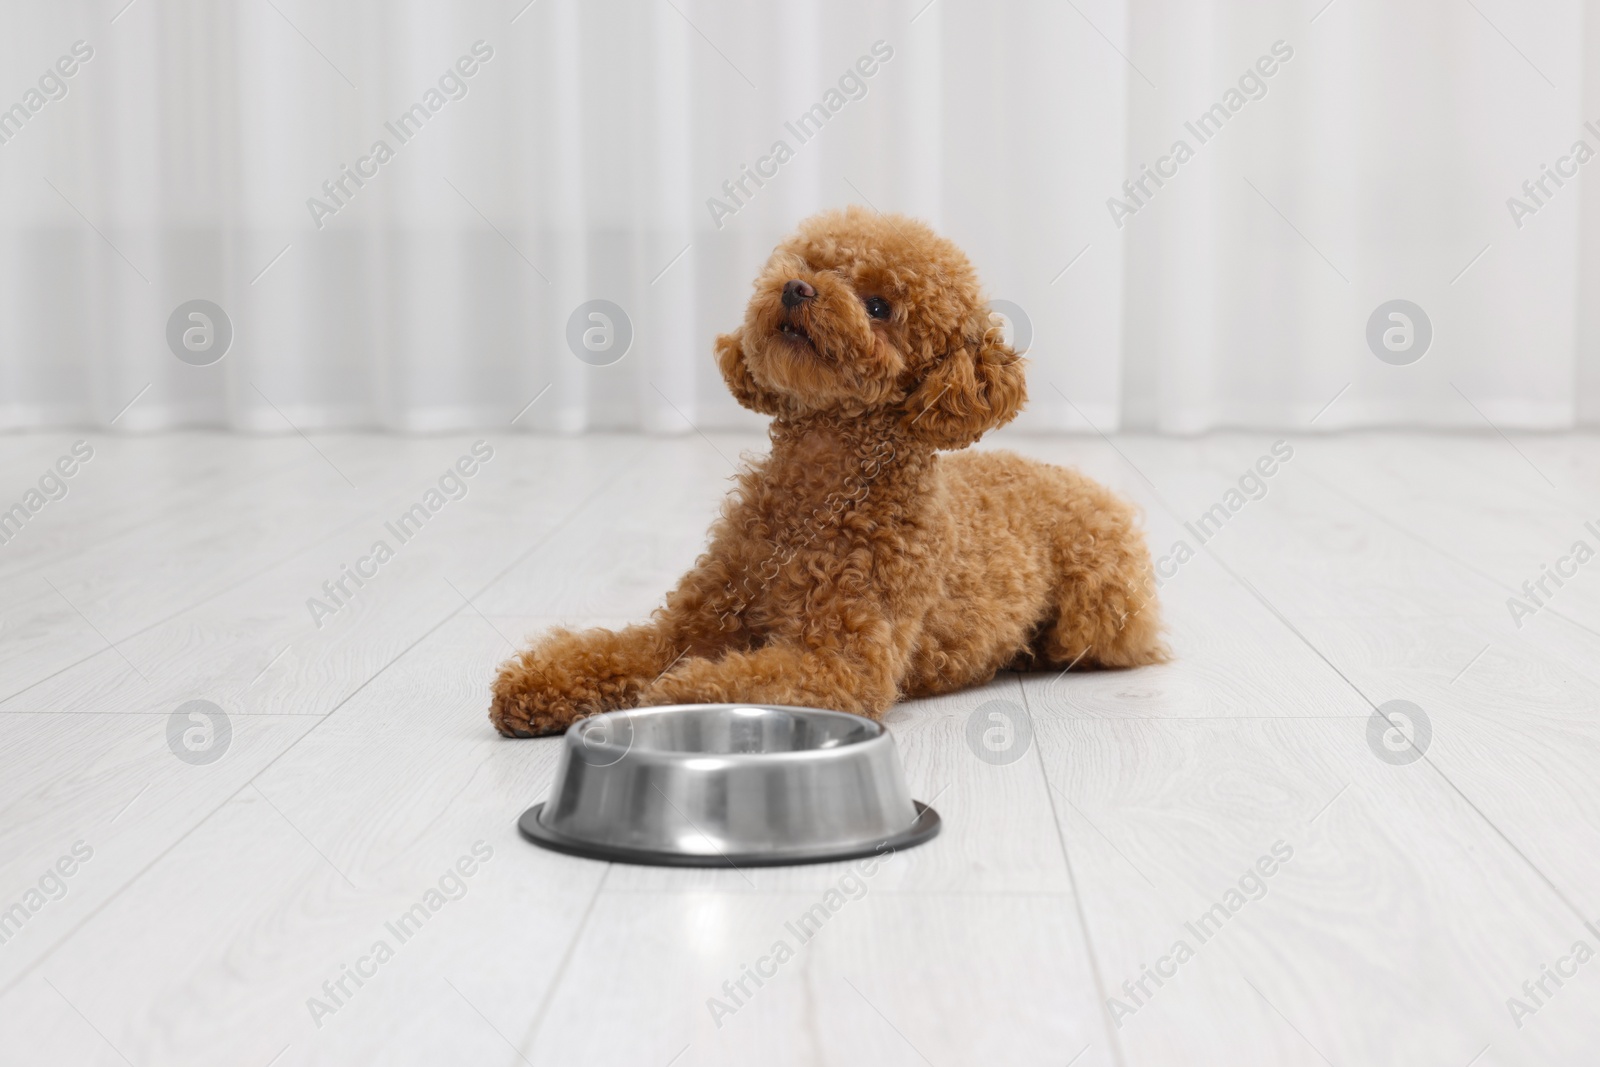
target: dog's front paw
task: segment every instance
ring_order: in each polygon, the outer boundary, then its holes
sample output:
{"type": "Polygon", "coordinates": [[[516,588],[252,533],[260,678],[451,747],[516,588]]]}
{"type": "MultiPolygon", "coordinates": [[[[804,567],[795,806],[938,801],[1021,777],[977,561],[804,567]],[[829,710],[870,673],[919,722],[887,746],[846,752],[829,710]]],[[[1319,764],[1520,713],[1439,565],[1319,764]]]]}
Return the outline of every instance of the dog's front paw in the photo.
{"type": "Polygon", "coordinates": [[[503,736],[523,738],[547,736],[562,733],[575,721],[603,710],[603,697],[594,683],[550,669],[548,662],[530,650],[503,665],[492,687],[492,701],[488,717],[503,736]]]}

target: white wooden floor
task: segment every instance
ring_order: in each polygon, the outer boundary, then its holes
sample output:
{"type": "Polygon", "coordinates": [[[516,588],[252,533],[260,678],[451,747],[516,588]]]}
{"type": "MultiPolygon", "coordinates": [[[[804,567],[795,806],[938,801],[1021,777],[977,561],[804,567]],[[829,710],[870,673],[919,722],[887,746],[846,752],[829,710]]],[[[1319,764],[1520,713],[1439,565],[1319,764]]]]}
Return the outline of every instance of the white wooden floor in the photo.
{"type": "MultiPolygon", "coordinates": [[[[694,556],[737,452],[757,439],[490,436],[495,458],[320,629],[305,605],[428,490],[474,439],[323,435],[256,440],[197,434],[128,439],[89,434],[94,455],[0,552],[0,1063],[33,1065],[582,1064],[1430,1065],[1593,1064],[1600,999],[1600,819],[1600,560],[1585,565],[1518,628],[1506,599],[1600,525],[1600,441],[1592,437],[1365,435],[1290,437],[1295,453],[1163,589],[1176,662],[1141,672],[1000,678],[984,690],[899,707],[890,717],[914,791],[943,813],[943,836],[889,861],[762,987],[718,1021],[707,1005],[845,876],[843,866],[729,872],[617,867],[544,852],[518,839],[514,819],[547,790],[558,741],[501,741],[485,719],[487,680],[513,641],[554,621],[618,622],[644,614],[694,556]],[[1011,763],[980,760],[966,742],[969,716],[995,699],[1022,707],[1034,736],[1011,763]],[[168,742],[169,717],[192,699],[223,708],[232,737],[212,763],[185,762],[168,742]],[[1368,738],[1373,704],[1410,700],[1428,717],[1428,736],[1368,738]],[[387,926],[432,892],[437,911],[404,942],[387,926]],[[1220,903],[1207,937],[1190,927],[1220,903]]],[[[1226,434],[1193,441],[1011,438],[1010,447],[1082,468],[1142,502],[1162,556],[1271,447],[1272,437],[1226,434]]],[[[79,435],[0,437],[0,508],[10,508],[79,435]]]]}

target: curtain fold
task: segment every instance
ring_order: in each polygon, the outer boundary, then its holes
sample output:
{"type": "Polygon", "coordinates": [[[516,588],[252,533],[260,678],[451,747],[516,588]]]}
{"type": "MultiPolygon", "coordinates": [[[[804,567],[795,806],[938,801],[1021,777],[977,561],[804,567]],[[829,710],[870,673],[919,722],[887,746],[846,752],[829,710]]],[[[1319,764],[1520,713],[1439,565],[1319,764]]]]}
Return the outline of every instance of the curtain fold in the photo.
{"type": "Polygon", "coordinates": [[[739,324],[752,277],[774,244],[805,214],[847,202],[924,217],[969,251],[1014,336],[1029,338],[1031,400],[1018,431],[1194,433],[1221,426],[1319,430],[1381,425],[1558,429],[1600,420],[1600,226],[1580,210],[1600,171],[1576,145],[1600,153],[1600,42],[1584,4],[1280,2],[1084,0],[1068,5],[901,0],[750,6],[726,0],[390,0],[139,0],[129,5],[80,2],[10,7],[0,18],[0,290],[0,428],[222,426],[255,433],[375,428],[424,433],[483,426],[542,432],[640,429],[661,434],[761,424],[729,399],[710,358],[714,336],[739,324]],[[174,352],[170,328],[197,300],[219,307],[233,333],[227,353],[174,352]],[[1431,338],[1419,359],[1373,345],[1370,323],[1396,300],[1420,310],[1431,338]]]}
{"type": "Polygon", "coordinates": [[[1131,17],[1134,64],[1160,74],[1158,93],[1133,85],[1129,173],[1185,141],[1196,155],[1122,223],[1130,254],[1124,302],[1124,409],[1130,425],[1181,433],[1218,426],[1341,427],[1395,424],[1449,427],[1563,428],[1579,422],[1583,375],[1577,337],[1580,194],[1594,176],[1572,163],[1563,188],[1549,181],[1537,215],[1515,220],[1507,204],[1582,139],[1600,151],[1600,136],[1583,128],[1583,85],[1595,56],[1583,52],[1583,5],[1554,3],[1540,9],[1489,0],[1472,4],[1174,5],[1134,0],[1131,17]],[[1432,329],[1431,346],[1414,362],[1394,364],[1375,357],[1365,327],[1377,308],[1399,298],[1421,307],[1432,329]],[[1217,127],[1195,124],[1236,89],[1243,104],[1220,115],[1217,127]]]}

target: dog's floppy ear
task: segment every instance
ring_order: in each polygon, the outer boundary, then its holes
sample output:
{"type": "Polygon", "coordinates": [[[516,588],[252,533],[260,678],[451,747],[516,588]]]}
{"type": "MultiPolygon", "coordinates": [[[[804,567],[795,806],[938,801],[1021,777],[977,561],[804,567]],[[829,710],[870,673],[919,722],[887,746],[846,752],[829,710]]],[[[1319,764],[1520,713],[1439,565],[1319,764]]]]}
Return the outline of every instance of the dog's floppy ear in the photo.
{"type": "Polygon", "coordinates": [[[762,414],[773,415],[781,414],[777,396],[756,383],[750,373],[742,345],[742,331],[736,331],[718,336],[715,345],[716,360],[720,371],[728,387],[735,398],[743,407],[762,414]]]}
{"type": "Polygon", "coordinates": [[[983,308],[968,323],[956,347],[928,372],[907,399],[904,425],[909,433],[941,449],[961,449],[977,441],[985,432],[1008,423],[1020,410],[1027,397],[1024,362],[1004,341],[1002,326],[983,308]]]}

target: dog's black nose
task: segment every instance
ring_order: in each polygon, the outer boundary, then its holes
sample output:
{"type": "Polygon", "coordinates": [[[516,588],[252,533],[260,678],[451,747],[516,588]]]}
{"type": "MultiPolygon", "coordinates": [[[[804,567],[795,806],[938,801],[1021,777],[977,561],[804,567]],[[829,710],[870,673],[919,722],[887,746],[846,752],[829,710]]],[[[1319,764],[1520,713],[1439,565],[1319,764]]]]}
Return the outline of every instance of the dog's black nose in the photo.
{"type": "Polygon", "coordinates": [[[815,289],[804,281],[793,279],[786,282],[783,290],[782,303],[787,308],[793,308],[799,306],[803,301],[812,299],[817,295],[815,289]]]}

